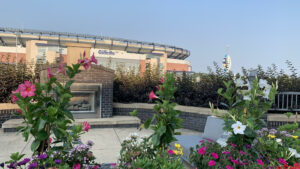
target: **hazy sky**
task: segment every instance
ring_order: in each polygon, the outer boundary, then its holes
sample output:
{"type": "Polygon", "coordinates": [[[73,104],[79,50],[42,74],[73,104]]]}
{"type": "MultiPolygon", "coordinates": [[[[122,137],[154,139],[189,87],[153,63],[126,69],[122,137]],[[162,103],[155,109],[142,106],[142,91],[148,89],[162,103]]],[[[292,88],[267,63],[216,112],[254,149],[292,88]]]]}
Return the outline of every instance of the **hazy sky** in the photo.
{"type": "Polygon", "coordinates": [[[102,1],[98,0],[87,0],[83,1],[69,0],[18,0],[0,0],[1,10],[0,27],[9,27],[47,30],[80,33],[85,33],[160,43],[177,46],[190,50],[191,55],[187,60],[191,61],[193,71],[197,71],[207,72],[207,66],[211,66],[214,60],[221,65],[226,49],[226,45],[230,45],[230,54],[232,61],[232,70],[235,72],[240,71],[241,65],[247,68],[256,67],[259,63],[265,68],[273,63],[277,64],[281,68],[287,70],[285,60],[292,61],[300,74],[300,0],[294,0],[209,0],[205,1],[199,0],[187,0],[183,1],[171,0],[121,0],[117,1],[111,0],[102,1]]]}

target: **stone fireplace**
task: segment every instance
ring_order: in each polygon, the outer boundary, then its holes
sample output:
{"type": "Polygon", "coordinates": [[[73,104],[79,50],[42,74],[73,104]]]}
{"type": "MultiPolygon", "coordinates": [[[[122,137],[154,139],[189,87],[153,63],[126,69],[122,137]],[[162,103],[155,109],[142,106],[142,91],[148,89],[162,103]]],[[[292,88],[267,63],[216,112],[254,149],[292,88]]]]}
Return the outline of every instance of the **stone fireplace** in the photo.
{"type": "MultiPolygon", "coordinates": [[[[71,105],[67,108],[72,112],[74,118],[102,118],[111,117],[113,112],[113,106],[112,108],[113,98],[113,85],[114,71],[99,65],[92,65],[89,70],[83,70],[73,78],[74,82],[71,88],[71,92],[73,96],[69,103],[71,105]]],[[[50,66],[53,73],[57,72],[59,64],[54,65],[42,66],[40,77],[41,83],[45,80],[47,76],[47,70],[50,66]]],[[[67,81],[63,79],[62,74],[56,74],[55,76],[61,83],[67,81]]]]}

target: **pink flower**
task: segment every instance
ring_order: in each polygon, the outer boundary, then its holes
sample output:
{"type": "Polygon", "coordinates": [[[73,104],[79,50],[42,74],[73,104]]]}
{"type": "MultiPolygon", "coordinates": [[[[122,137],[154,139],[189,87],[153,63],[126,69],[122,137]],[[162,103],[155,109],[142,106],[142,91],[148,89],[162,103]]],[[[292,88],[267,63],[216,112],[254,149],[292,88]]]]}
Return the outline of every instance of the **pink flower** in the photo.
{"type": "Polygon", "coordinates": [[[278,160],[281,164],[286,165],[287,163],[284,159],[280,158],[278,160]]]}
{"type": "MultiPolygon", "coordinates": [[[[96,164],[93,168],[94,169],[98,169],[99,168],[96,164]]],[[[113,164],[112,163],[112,165],[113,165],[113,164]]]]}
{"type": "Polygon", "coordinates": [[[207,147],[202,147],[198,149],[198,154],[203,155],[205,154],[207,147]]]}
{"type": "Polygon", "coordinates": [[[165,78],[161,77],[160,82],[163,83],[164,83],[164,79],[165,78]]]}
{"type": "Polygon", "coordinates": [[[81,165],[79,164],[74,164],[73,167],[73,169],[80,169],[81,165]]]}
{"type": "Polygon", "coordinates": [[[86,56],[86,52],[84,50],[83,55],[84,58],[86,56]]]}
{"type": "Polygon", "coordinates": [[[48,80],[55,75],[51,72],[51,68],[48,68],[48,73],[47,78],[48,80]]]}
{"type": "Polygon", "coordinates": [[[232,143],[228,143],[233,147],[237,147],[238,146],[232,143]]]}
{"type": "Polygon", "coordinates": [[[84,121],[82,125],[83,126],[83,130],[87,132],[88,132],[91,127],[89,123],[86,121],[84,121]]]}
{"type": "Polygon", "coordinates": [[[211,155],[214,159],[218,159],[218,154],[216,153],[211,153],[211,155]]]}
{"type": "Polygon", "coordinates": [[[88,70],[91,65],[91,63],[89,59],[88,58],[84,58],[83,67],[86,69],[84,70],[88,70]]]}
{"type": "Polygon", "coordinates": [[[222,152],[222,154],[230,154],[230,152],[229,151],[226,151],[222,152]]]}
{"type": "Polygon", "coordinates": [[[207,140],[210,142],[215,142],[211,139],[207,138],[207,140]]]}
{"type": "Polygon", "coordinates": [[[152,101],[152,99],[157,98],[159,97],[155,95],[153,91],[151,91],[149,95],[149,100],[152,101]]]}
{"type": "Polygon", "coordinates": [[[84,63],[84,60],[82,59],[78,59],[78,63],[80,64],[84,63]]]}
{"type": "Polygon", "coordinates": [[[234,169],[234,168],[228,165],[227,164],[226,169],[234,169]]]}
{"type": "Polygon", "coordinates": [[[93,52],[93,55],[91,57],[90,62],[93,63],[97,64],[98,63],[97,58],[96,60],[93,52]]]}
{"type": "Polygon", "coordinates": [[[174,154],[174,151],[173,150],[169,150],[168,153],[170,154],[174,154]]]}
{"type": "Polygon", "coordinates": [[[236,164],[236,165],[240,163],[238,162],[240,161],[231,159],[232,163],[236,164]]]}
{"type": "Polygon", "coordinates": [[[64,64],[65,63],[61,63],[58,68],[58,72],[56,73],[61,73],[65,74],[64,70],[63,72],[64,64]]]}
{"type": "Polygon", "coordinates": [[[31,97],[35,95],[35,93],[34,93],[36,89],[34,84],[32,84],[28,81],[25,81],[24,84],[19,85],[19,89],[22,97],[25,98],[28,96],[29,97],[31,97]]]}
{"type": "Polygon", "coordinates": [[[18,97],[13,94],[20,92],[19,91],[19,87],[18,89],[14,91],[13,90],[11,95],[13,103],[17,102],[18,101],[18,97]]]}
{"type": "Polygon", "coordinates": [[[52,143],[52,139],[49,137],[47,141],[49,145],[50,144],[52,143]]]}
{"type": "Polygon", "coordinates": [[[240,151],[241,156],[242,155],[246,155],[246,153],[242,151],[240,151]]]}
{"type": "Polygon", "coordinates": [[[211,160],[210,160],[208,164],[209,166],[213,166],[217,163],[215,161],[211,160]]]}
{"type": "Polygon", "coordinates": [[[111,165],[112,167],[116,167],[117,164],[116,163],[112,163],[111,165]]]}
{"type": "Polygon", "coordinates": [[[200,143],[206,142],[205,141],[205,140],[201,140],[200,143]]]}
{"type": "Polygon", "coordinates": [[[263,166],[263,164],[262,160],[258,159],[256,160],[259,165],[263,166]]]}

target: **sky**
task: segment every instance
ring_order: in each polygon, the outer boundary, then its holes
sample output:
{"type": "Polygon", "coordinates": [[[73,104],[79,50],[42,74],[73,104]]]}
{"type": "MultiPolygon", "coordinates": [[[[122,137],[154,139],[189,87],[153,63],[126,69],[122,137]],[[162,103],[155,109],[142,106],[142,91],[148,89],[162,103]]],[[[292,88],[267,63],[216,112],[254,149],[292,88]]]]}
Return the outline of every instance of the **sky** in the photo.
{"type": "Polygon", "coordinates": [[[1,8],[0,26],[17,28],[32,29],[91,34],[145,41],[177,46],[188,50],[192,53],[186,60],[190,61],[192,66],[192,70],[196,72],[207,72],[207,66],[212,66],[215,60],[221,66],[226,50],[226,46],[229,45],[229,55],[231,56],[232,66],[231,70],[236,73],[241,71],[241,67],[254,68],[259,64],[266,68],[272,64],[276,64],[279,69],[284,69],[287,73],[289,72],[285,61],[290,60],[298,70],[297,71],[300,75],[300,1],[298,0],[217,0],[187,0],[183,1],[175,0],[108,0],[104,1],[100,0],[87,0],[83,1],[71,0],[28,0],[24,1],[20,0],[0,0],[1,8]]]}

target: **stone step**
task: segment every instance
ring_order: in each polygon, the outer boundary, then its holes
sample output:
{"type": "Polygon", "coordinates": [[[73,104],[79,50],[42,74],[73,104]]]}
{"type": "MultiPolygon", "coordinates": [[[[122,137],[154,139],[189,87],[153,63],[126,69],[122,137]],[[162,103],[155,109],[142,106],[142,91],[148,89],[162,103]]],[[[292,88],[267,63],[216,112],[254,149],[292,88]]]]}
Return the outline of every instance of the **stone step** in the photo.
{"type": "MultiPolygon", "coordinates": [[[[139,118],[138,117],[126,116],[112,116],[114,117],[106,118],[93,118],[75,119],[74,125],[75,124],[81,124],[85,121],[86,121],[90,124],[92,129],[95,128],[128,128],[135,127],[135,128],[139,127],[139,126],[141,122],[139,118]]],[[[17,132],[17,128],[18,126],[22,126],[23,119],[10,119],[2,124],[2,128],[4,132],[17,132]]]]}

